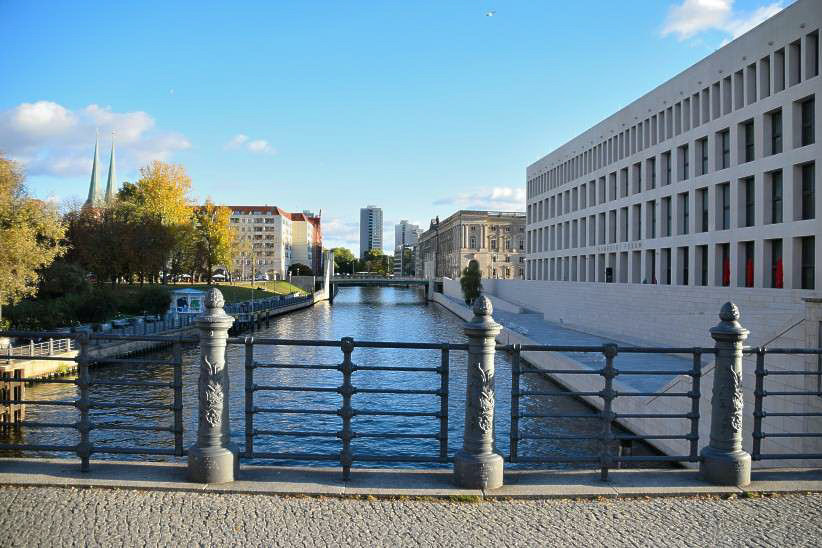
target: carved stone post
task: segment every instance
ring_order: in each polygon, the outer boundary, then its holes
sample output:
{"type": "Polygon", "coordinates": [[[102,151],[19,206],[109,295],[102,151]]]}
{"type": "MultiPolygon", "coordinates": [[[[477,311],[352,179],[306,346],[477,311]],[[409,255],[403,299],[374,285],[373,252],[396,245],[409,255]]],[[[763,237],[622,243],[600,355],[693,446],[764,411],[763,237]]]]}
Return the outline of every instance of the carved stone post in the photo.
{"type": "Polygon", "coordinates": [[[702,461],[699,467],[705,479],[720,485],[744,486],[750,483],[751,455],[742,450],[743,408],[742,371],[742,346],[749,333],[738,321],[740,317],[739,310],[733,303],[727,302],[720,311],[720,323],[709,331],[715,340],[716,356],[712,401],[710,443],[701,451],[702,461]]]}
{"type": "Polygon", "coordinates": [[[486,296],[480,296],[473,305],[474,318],[466,323],[464,330],[468,338],[468,346],[465,419],[463,449],[455,455],[454,468],[454,480],[459,487],[479,489],[496,489],[503,485],[503,457],[493,451],[493,425],[495,400],[494,373],[495,337],[501,331],[501,326],[492,320],[492,304],[486,296]]]}
{"type": "Polygon", "coordinates": [[[223,311],[224,300],[220,291],[211,287],[205,298],[206,312],[196,320],[200,333],[200,372],[198,388],[199,414],[197,442],[188,451],[188,477],[190,481],[202,483],[226,483],[234,480],[238,469],[237,449],[230,442],[229,403],[229,381],[228,372],[225,366],[225,353],[228,331],[235,319],[223,311]]]}

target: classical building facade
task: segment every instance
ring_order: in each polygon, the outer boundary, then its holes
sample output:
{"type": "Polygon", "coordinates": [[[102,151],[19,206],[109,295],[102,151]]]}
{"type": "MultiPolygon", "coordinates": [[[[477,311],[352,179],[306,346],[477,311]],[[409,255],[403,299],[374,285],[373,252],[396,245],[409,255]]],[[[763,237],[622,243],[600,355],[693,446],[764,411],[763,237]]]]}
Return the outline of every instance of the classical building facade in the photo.
{"type": "Polygon", "coordinates": [[[822,285],[819,263],[822,252],[821,198],[818,192],[822,146],[816,136],[821,117],[814,101],[822,89],[819,73],[819,34],[822,18],[819,0],[800,0],[528,167],[527,172],[527,279],[572,282],[603,282],[700,286],[818,290],[822,285]]]}
{"type": "Polygon", "coordinates": [[[416,255],[416,275],[424,277],[440,277],[459,278],[462,271],[471,260],[478,260],[483,278],[510,279],[520,279],[524,276],[525,260],[525,231],[526,217],[524,213],[513,212],[459,210],[441,222],[438,218],[431,222],[429,229],[419,236],[416,255]]]}
{"type": "Polygon", "coordinates": [[[363,257],[369,250],[376,249],[382,252],[383,248],[383,213],[381,208],[369,204],[367,207],[360,210],[360,257],[363,257]]]}
{"type": "Polygon", "coordinates": [[[311,266],[315,272],[321,271],[322,265],[320,218],[307,213],[291,213],[275,206],[230,206],[232,227],[237,231],[238,237],[249,242],[250,249],[234,259],[233,275],[248,280],[254,274],[266,274],[272,279],[282,279],[287,277],[288,267],[297,262],[311,266]]]}

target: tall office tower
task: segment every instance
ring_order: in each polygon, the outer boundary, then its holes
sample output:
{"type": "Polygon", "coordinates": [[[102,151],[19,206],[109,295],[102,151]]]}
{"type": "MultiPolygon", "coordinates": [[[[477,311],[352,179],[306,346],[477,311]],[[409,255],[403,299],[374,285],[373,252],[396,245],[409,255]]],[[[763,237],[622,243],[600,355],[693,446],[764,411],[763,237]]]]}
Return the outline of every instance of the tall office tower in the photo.
{"type": "Polygon", "coordinates": [[[382,209],[369,204],[366,208],[362,208],[360,212],[360,257],[363,257],[369,250],[376,249],[382,251],[383,243],[382,239],[383,223],[383,218],[382,209]]]}

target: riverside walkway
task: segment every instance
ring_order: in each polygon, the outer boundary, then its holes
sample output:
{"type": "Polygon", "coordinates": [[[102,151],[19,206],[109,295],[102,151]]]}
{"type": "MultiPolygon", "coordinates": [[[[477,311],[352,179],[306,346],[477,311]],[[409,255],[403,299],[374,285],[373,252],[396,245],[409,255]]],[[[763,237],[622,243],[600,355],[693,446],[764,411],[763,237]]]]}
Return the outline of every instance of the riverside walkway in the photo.
{"type": "Polygon", "coordinates": [[[80,489],[44,487],[0,487],[0,530],[3,546],[134,545],[347,546],[790,546],[817,546],[822,535],[822,494],[797,494],[746,498],[692,497],[598,500],[500,500],[477,502],[377,499],[364,500],[156,491],[80,489]]]}

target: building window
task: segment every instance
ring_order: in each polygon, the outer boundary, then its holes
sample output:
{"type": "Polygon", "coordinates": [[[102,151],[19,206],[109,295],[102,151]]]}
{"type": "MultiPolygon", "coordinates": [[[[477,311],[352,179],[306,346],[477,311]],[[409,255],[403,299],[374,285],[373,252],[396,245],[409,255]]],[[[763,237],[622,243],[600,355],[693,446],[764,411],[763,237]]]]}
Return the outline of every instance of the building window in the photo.
{"type": "Polygon", "coordinates": [[[730,285],[730,244],[726,243],[724,244],[719,244],[719,256],[721,268],[721,274],[720,285],[726,287],[730,285]]]}
{"type": "Polygon", "coordinates": [[[665,172],[665,177],[662,185],[669,185],[672,181],[672,175],[671,154],[670,152],[666,152],[662,154],[662,159],[664,164],[665,172]]]}
{"type": "Polygon", "coordinates": [[[778,154],[782,152],[782,111],[778,110],[770,114],[770,125],[771,129],[770,142],[771,154],[778,154]]]}
{"type": "Polygon", "coordinates": [[[696,246],[699,254],[700,268],[700,277],[699,284],[703,286],[708,286],[708,246],[704,245],[702,246],[696,246]]]}
{"type": "Polygon", "coordinates": [[[801,171],[801,220],[815,219],[815,163],[810,163],[802,166],[801,171]]]}
{"type": "Polygon", "coordinates": [[[688,193],[684,193],[680,195],[680,200],[681,206],[680,210],[682,213],[682,222],[680,228],[680,234],[689,234],[689,197],[688,193]]]}
{"type": "Polygon", "coordinates": [[[745,227],[749,227],[754,226],[755,222],[755,182],[753,177],[749,177],[743,181],[743,185],[745,196],[745,227]]]}
{"type": "Polygon", "coordinates": [[[656,226],[657,220],[655,202],[652,201],[647,203],[650,218],[649,227],[649,231],[648,238],[656,238],[656,226]]]}
{"type": "Polygon", "coordinates": [[[684,145],[679,148],[680,160],[681,169],[682,168],[680,180],[685,180],[689,178],[689,149],[688,145],[684,145]]]}
{"type": "Polygon", "coordinates": [[[699,231],[704,232],[708,231],[709,218],[708,213],[708,190],[709,189],[705,188],[698,191],[698,194],[700,206],[700,222],[699,231]]]}
{"type": "Polygon", "coordinates": [[[665,217],[665,236],[672,236],[672,221],[671,200],[670,196],[665,198],[663,198],[662,203],[663,208],[665,217]]]}
{"type": "Polygon", "coordinates": [[[783,274],[782,249],[782,239],[775,239],[769,241],[771,265],[771,279],[770,288],[783,288],[783,274]]]}
{"type": "Polygon", "coordinates": [[[771,172],[771,223],[779,223],[783,222],[783,211],[782,172],[780,171],[771,172]]]}
{"type": "Polygon", "coordinates": [[[806,146],[815,142],[815,128],[814,124],[815,112],[815,102],[813,97],[810,98],[801,103],[801,146],[806,146]]]}
{"type": "Polygon", "coordinates": [[[724,169],[730,167],[730,133],[727,129],[719,133],[720,148],[719,161],[720,159],[719,169],[724,169]]]}
{"type": "Polygon", "coordinates": [[[743,124],[744,152],[744,161],[749,162],[754,160],[754,123],[752,119],[743,124]]]}
{"type": "Polygon", "coordinates": [[[700,175],[708,174],[708,141],[707,137],[698,140],[698,150],[700,154],[701,159],[700,166],[700,175]]]}
{"type": "Polygon", "coordinates": [[[801,238],[801,289],[815,289],[815,238],[812,236],[801,238]]]}
{"type": "Polygon", "coordinates": [[[730,183],[724,183],[717,186],[718,194],[718,200],[717,204],[719,209],[719,213],[717,223],[719,225],[718,230],[725,230],[730,229],[730,183]]]}
{"type": "Polygon", "coordinates": [[[655,158],[652,158],[647,161],[646,167],[648,171],[647,176],[648,174],[648,189],[654,189],[656,185],[656,165],[655,158]]]}

